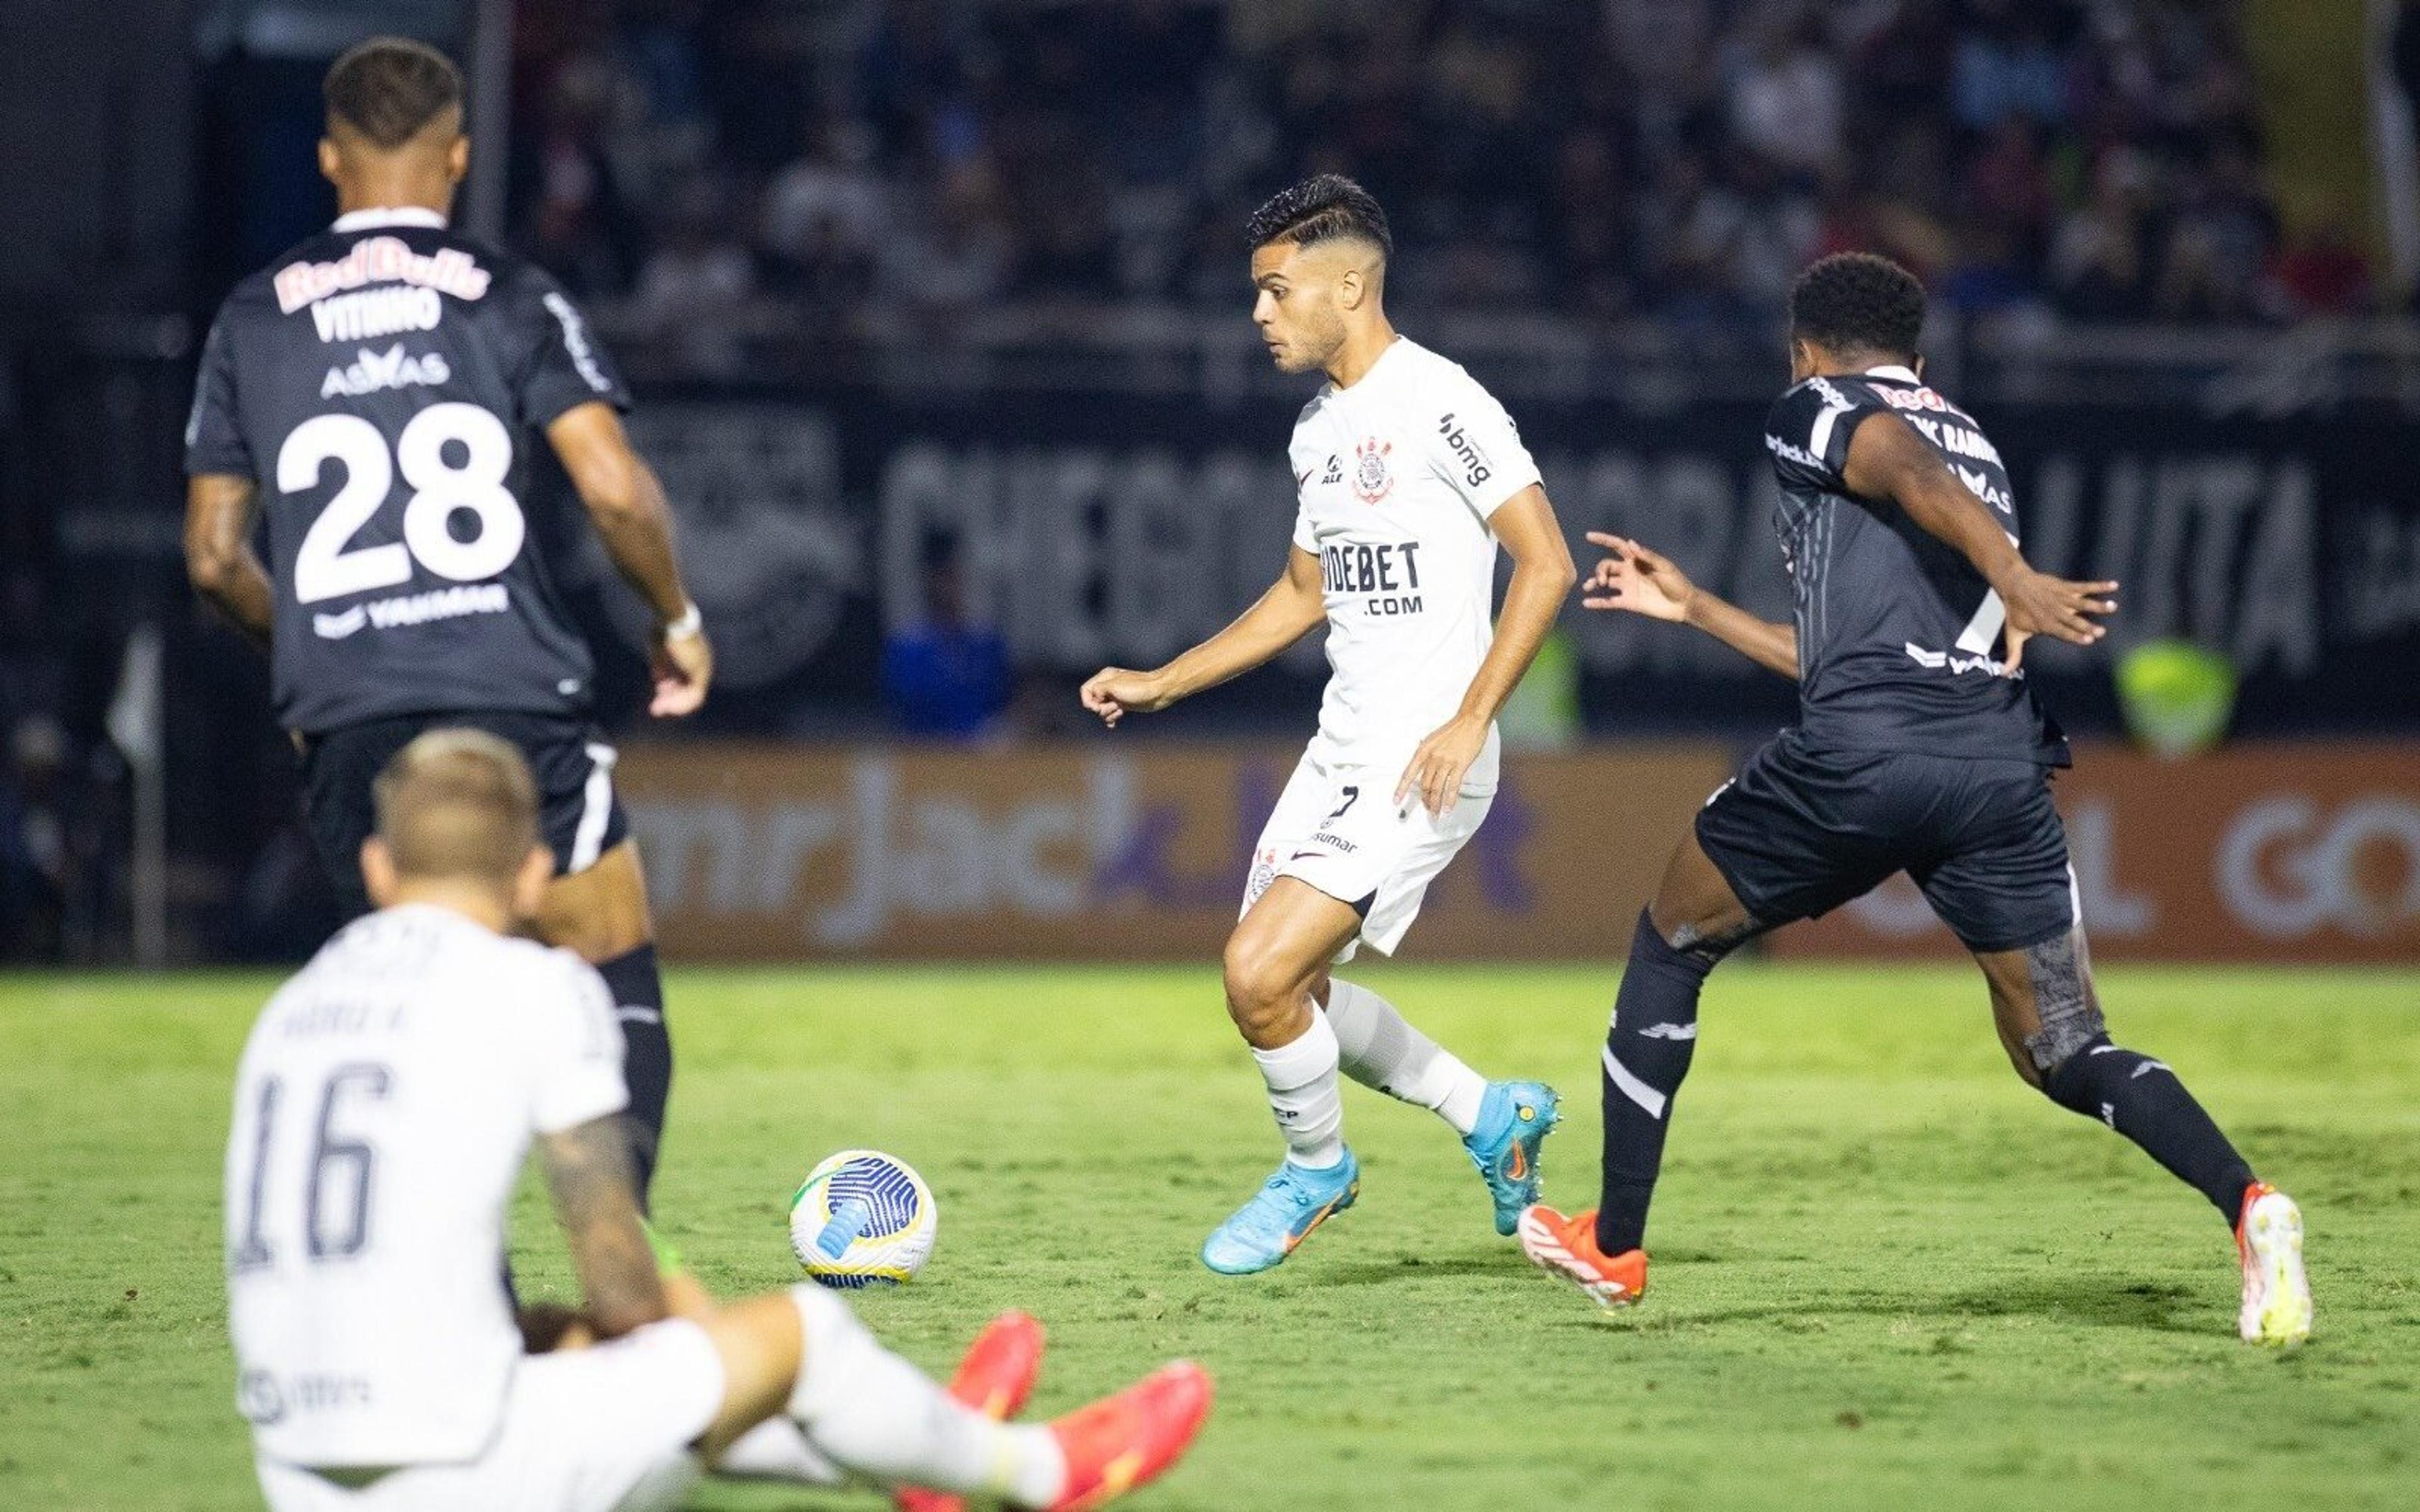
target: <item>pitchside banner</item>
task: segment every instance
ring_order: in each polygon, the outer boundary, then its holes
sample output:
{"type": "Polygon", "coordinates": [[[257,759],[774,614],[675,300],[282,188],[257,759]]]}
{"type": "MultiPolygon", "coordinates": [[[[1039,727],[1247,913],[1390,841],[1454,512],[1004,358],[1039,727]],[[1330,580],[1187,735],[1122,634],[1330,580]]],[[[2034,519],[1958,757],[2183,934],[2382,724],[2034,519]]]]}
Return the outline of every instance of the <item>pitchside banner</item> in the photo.
{"type": "MultiPolygon", "coordinates": [[[[669,956],[689,961],[958,958],[1213,960],[1234,917],[1252,842],[1295,758],[1294,748],[1198,747],[1111,738],[1062,747],[993,750],[706,743],[631,747],[615,774],[644,850],[661,937],[669,956]]],[[[2101,958],[2420,962],[2420,763],[2408,746],[2276,745],[2166,764],[2120,749],[2086,748],[2056,788],[2070,828],[2083,911],[2101,958]]],[[[1479,836],[1435,884],[1403,951],[1408,959],[1619,959],[1673,844],[1735,762],[1729,745],[1683,743],[1506,754],[1503,787],[1479,836]]],[[[1953,953],[1955,947],[1902,877],[1867,901],[1775,936],[1776,954],[1854,956],[1953,953]]]]}
{"type": "MultiPolygon", "coordinates": [[[[941,409],[847,394],[812,405],[736,397],[659,399],[642,407],[634,427],[675,498],[697,594],[715,627],[729,696],[773,685],[870,693],[881,634],[923,616],[930,562],[953,553],[974,617],[1001,626],[1024,670],[1075,677],[1106,663],[1150,666],[1215,630],[1268,585],[1282,565],[1295,491],[1283,455],[1294,411],[1253,402],[1003,394],[977,409],[941,409]]],[[[1985,408],[1981,416],[2012,471],[2028,555],[2048,570],[2123,583],[2114,634],[2089,652],[2037,642],[2026,661],[2056,709],[2081,729],[2115,728],[2107,669],[2111,656],[2150,637],[2185,636],[2229,656],[2244,672],[2238,733],[2297,735],[2321,728],[2420,731],[2420,456],[2408,427],[2347,418],[2271,419],[2074,406],[1985,408]]],[[[1705,584],[1772,618],[1787,618],[1789,597],[1770,523],[1772,487],[1759,406],[1690,405],[1652,417],[1612,407],[1512,404],[1568,530],[1612,529],[1663,548],[1705,584]]],[[[1792,689],[1701,636],[1575,608],[1568,617],[1581,661],[1583,708],[1596,732],[1777,726],[1790,717],[1792,689]]],[[[1298,700],[1321,661],[1307,644],[1269,681],[1298,700]]]]}
{"type": "MultiPolygon", "coordinates": [[[[2171,764],[2126,751],[2086,748],[2055,788],[2068,829],[2084,921],[2096,957],[2420,964],[2420,747],[2388,744],[2255,744],[2171,764]]],[[[1960,949],[1904,874],[1861,901],[1774,938],[1776,955],[1954,956],[1960,949]]]]}
{"type": "MultiPolygon", "coordinates": [[[[1214,959],[1237,913],[1251,846],[1298,754],[1298,748],[1204,747],[1109,739],[1055,748],[976,751],[707,743],[629,748],[614,774],[644,852],[660,937],[669,955],[684,960],[976,957],[1214,959]]],[[[1730,773],[1731,751],[1718,744],[1673,744],[1606,755],[1507,758],[1508,776],[1480,833],[1432,889],[1406,952],[1422,959],[1612,955],[1626,948],[1632,919],[1698,805],[1730,773]]]]}

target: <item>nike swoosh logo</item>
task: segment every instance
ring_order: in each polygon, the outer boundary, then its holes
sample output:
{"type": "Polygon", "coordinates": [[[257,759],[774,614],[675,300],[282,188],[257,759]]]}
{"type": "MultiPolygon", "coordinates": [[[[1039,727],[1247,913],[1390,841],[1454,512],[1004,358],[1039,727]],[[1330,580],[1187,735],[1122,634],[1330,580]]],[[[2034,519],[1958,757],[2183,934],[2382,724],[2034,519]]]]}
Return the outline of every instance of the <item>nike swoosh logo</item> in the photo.
{"type": "Polygon", "coordinates": [[[1320,1209],[1299,1231],[1288,1235],[1285,1245],[1285,1253],[1290,1256],[1307,1237],[1331,1216],[1344,1196],[1341,1194],[1320,1209]]]}
{"type": "Polygon", "coordinates": [[[1507,1169],[1507,1178],[1516,1181],[1525,1179],[1528,1169],[1525,1148],[1516,1141],[1512,1148],[1512,1157],[1507,1169]]]}
{"type": "Polygon", "coordinates": [[[1301,472],[1295,474],[1298,488],[1306,484],[1311,473],[1311,470],[1306,470],[1301,472]]]}

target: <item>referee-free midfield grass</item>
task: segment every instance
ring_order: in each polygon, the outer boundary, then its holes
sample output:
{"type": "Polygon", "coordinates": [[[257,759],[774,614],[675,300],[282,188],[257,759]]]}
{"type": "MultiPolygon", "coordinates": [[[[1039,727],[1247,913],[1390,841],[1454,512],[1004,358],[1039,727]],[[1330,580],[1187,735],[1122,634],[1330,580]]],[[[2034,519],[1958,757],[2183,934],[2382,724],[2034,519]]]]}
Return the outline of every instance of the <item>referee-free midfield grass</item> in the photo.
{"type": "MultiPolygon", "coordinates": [[[[1970,970],[1780,968],[1740,962],[1715,977],[1656,1215],[1653,1288],[1641,1309],[1606,1320],[1492,1234],[1480,1183],[1432,1116],[1348,1089],[1347,1130],[1366,1166],[1362,1200],[1268,1276],[1224,1280],[1194,1259],[1203,1232],[1259,1182],[1278,1151],[1255,1075],[1218,1006],[1215,968],[685,971],[670,986],[681,1062],[658,1212],[708,1285],[726,1294],[789,1283],[783,1207],[807,1165],[836,1147],[871,1144],[912,1160],[940,1196],[940,1244],[923,1278],[862,1307],[891,1343],[938,1371],[987,1314],[1021,1304],[1047,1320],[1053,1345],[1036,1408],[1053,1412],[1179,1352],[1202,1359],[1220,1380],[1219,1407],[1190,1461],[1135,1504],[1170,1508],[2412,1506],[2420,1458],[2420,973],[2108,970],[2103,986],[2121,1040],[2171,1060],[2265,1172],[2304,1203],[2319,1328],[2307,1349],[2280,1358],[2237,1344],[2232,1246],[2211,1210],[2105,1129],[2051,1107],[2007,1072],[1970,970]]],[[[231,1065],[266,976],[0,978],[0,1507],[222,1508],[256,1504],[221,1316],[218,1175],[231,1065]]],[[[1547,1076],[1566,1091],[1569,1124],[1546,1148],[1548,1196],[1578,1206],[1594,1188],[1598,1049],[1613,970],[1377,967],[1361,977],[1486,1071],[1547,1076]]],[[[525,1189],[517,1263],[527,1291],[561,1293],[567,1274],[551,1227],[525,1189]]],[[[870,1495],[707,1486],[691,1504],[722,1509],[873,1507],[870,1495]]]]}

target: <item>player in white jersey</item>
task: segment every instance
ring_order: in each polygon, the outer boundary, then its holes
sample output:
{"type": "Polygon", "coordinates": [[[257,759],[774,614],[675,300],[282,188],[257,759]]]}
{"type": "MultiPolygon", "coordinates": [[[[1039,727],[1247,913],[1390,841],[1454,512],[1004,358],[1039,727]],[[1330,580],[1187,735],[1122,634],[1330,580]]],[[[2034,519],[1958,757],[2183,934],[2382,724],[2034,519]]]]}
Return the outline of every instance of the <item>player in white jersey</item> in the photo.
{"type": "Polygon", "coordinates": [[[225,1167],[227,1284],[240,1410],[252,1426],[258,1474],[271,1512],[591,1512],[670,1504],[703,1466],[824,1481],[849,1472],[885,1482],[1000,1496],[1019,1506],[1092,1505],[1172,1464],[1206,1416],[1211,1387],[1200,1368],[1182,1363],[1047,1427],[1012,1426],[966,1404],[1000,1388],[1019,1398],[1039,1355],[1030,1319],[1005,1381],[961,1382],[949,1394],[880,1347],[837,1298],[811,1285],[718,1308],[690,1282],[660,1275],[639,1216],[630,1153],[617,1119],[627,1099],[613,997],[597,971],[572,955],[504,934],[535,915],[553,870],[537,835],[537,787],[515,748],[492,734],[457,728],[419,736],[377,781],[378,835],[364,845],[364,875],[380,911],[350,925],[268,1004],[242,1053],[225,1167]],[[518,1171],[535,1143],[587,1300],[578,1315],[533,1308],[518,1319],[501,1280],[505,1213],[518,1171]],[[524,1339],[543,1335],[591,1345],[525,1354],[524,1339]]]}
{"type": "Polygon", "coordinates": [[[1286,570],[1272,588],[1230,626],[1154,671],[1107,668],[1083,685],[1082,702],[1108,723],[1164,706],[1267,662],[1324,621],[1331,671],[1315,735],[1255,845],[1240,920],[1223,954],[1227,1006],[1260,1066],[1289,1153],[1262,1190],[1209,1236],[1202,1257],[1214,1272],[1247,1274],[1280,1264],[1313,1228],[1357,1199],[1358,1165],[1342,1140],[1339,1073],[1438,1113],[1456,1130],[1490,1190],[1497,1233],[1508,1235],[1538,1187],[1538,1150],[1557,1118],[1557,1095],[1535,1081],[1488,1081],[1415,1029],[1378,994],[1328,975],[1363,943],[1391,955],[1418,912],[1427,886],[1479,827],[1497,790],[1499,742],[1493,721],[1553,624],[1576,572],[1533,462],[1502,408],[1457,364],[1397,334],[1383,311],[1383,279],[1392,242],[1382,208],[1352,180],[1325,174],[1277,195],[1249,224],[1256,322],[1280,372],[1327,375],[1296,424],[1290,448],[1299,507],[1286,570]],[[1500,622],[1490,625],[1496,547],[1501,542],[1514,563],[1500,622]]]}

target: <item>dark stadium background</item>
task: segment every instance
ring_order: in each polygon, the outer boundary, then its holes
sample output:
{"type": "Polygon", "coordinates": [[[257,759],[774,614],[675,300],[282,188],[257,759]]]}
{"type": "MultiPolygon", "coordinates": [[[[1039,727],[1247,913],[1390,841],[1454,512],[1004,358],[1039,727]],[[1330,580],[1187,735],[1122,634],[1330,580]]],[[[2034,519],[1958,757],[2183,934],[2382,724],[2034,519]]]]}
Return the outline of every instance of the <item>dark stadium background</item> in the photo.
{"type": "MultiPolygon", "coordinates": [[[[966,949],[1068,953],[1096,904],[1123,950],[1185,954],[1219,917],[1235,827],[1306,732],[1321,671],[1315,650],[1109,741],[1076,716],[1074,684],[1103,660],[1147,665],[1220,623],[1275,574],[1291,501],[1280,448],[1306,384],[1269,374],[1248,324],[1240,224],[1262,196],[1311,170],[1352,172],[1389,205],[1400,241],[1389,302],[1402,328],[1469,365],[1519,418],[1567,525],[1636,532],[1752,605],[1787,603],[1764,514],[1760,417],[1783,378],[1777,308],[1792,273],[1819,253],[1861,246],[1906,260],[1934,289],[1930,375],[1982,419],[2009,458],[2040,564],[2126,580],[2125,609],[2107,652],[2039,655],[2035,672],[2086,751],[2069,812],[2106,938],[2144,953],[2412,960],[2420,949],[2420,339],[2410,316],[2420,247],[2412,122],[2420,18],[2390,0],[1230,0],[1226,4],[829,0],[10,0],[0,33],[0,962],[209,961],[298,956],[329,923],[260,662],[191,597],[178,559],[179,435],[198,335],[225,287],[330,217],[312,158],[325,63],[372,30],[421,36],[466,62],[478,158],[459,218],[538,259],[571,286],[642,391],[636,434],[665,473],[725,671],[703,717],[641,730],[631,611],[556,499],[582,605],[610,653],[609,702],[676,956],[902,953],[895,937],[806,926],[814,877],[753,877],[766,854],[713,851],[713,822],[752,830],[876,780],[936,804],[897,821],[1008,833],[1047,773],[1125,774],[1186,862],[1154,872],[1127,836],[1043,839],[971,865],[1029,869],[928,906],[966,949]],[[2125,753],[2112,656],[2160,637],[2221,651],[2243,674],[2231,749],[2160,766],[2125,753]],[[1011,686],[954,739],[921,734],[882,669],[940,602],[1000,637],[1011,686]]],[[[1502,862],[1448,899],[1450,953],[1515,938],[1569,954],[1604,902],[1554,847],[1712,769],[1789,717],[1788,687],[1676,633],[1579,619],[1523,709],[1502,862]]],[[[1812,937],[1828,950],[1926,949],[1931,937],[1875,913],[1812,937]]]]}

